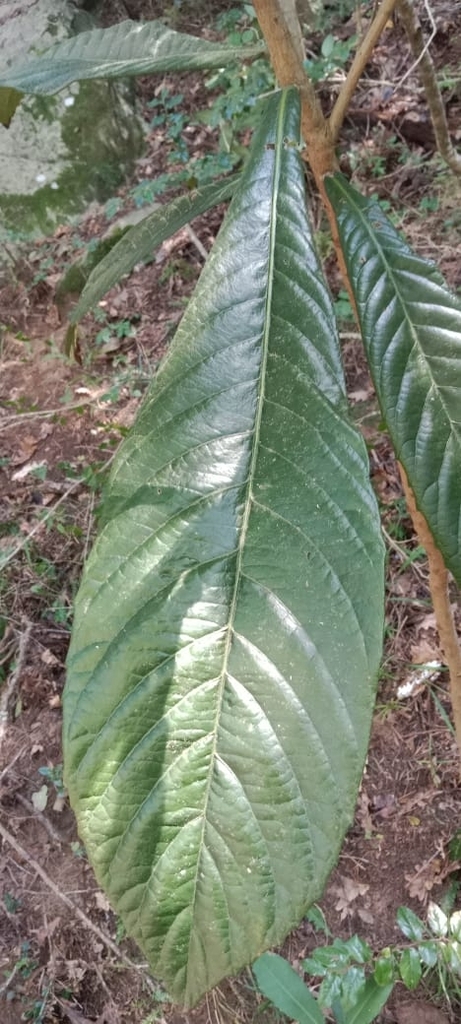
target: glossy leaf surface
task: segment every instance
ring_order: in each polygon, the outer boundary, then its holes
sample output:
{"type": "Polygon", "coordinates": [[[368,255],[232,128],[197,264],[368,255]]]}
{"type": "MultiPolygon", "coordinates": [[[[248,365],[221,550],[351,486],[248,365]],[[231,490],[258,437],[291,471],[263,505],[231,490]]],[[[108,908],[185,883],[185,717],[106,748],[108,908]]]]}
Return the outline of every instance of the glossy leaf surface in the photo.
{"type": "Polygon", "coordinates": [[[155,210],[139,223],[131,228],[113,247],[92,271],[79,300],[70,317],[71,322],[75,323],[97,303],[113,285],[132,270],[136,264],[148,259],[164,241],[197,216],[214,206],[230,198],[238,180],[238,175],[234,175],[225,181],[213,182],[179,197],[155,210]]]}
{"type": "Polygon", "coordinates": [[[364,987],[358,996],[354,1007],[348,1010],[345,1019],[347,1024],[371,1024],[378,1016],[381,1010],[388,1000],[393,988],[393,982],[383,986],[377,984],[374,978],[370,976],[367,980],[364,987]]]}
{"type": "Polygon", "coordinates": [[[163,74],[169,72],[221,67],[265,52],[263,43],[247,47],[237,47],[206,40],[169,29],[160,21],[141,22],[125,21],[107,28],[99,28],[80,33],[57,44],[35,60],[29,56],[21,66],[0,70],[0,83],[30,93],[53,94],[74,81],[101,78],[107,79],[154,73],[163,74]]]}
{"type": "Polygon", "coordinates": [[[83,839],[99,880],[173,996],[189,1006],[224,976],[237,971],[282,938],[320,894],[352,816],[367,745],[381,643],[383,602],[383,547],[364,443],[347,418],[342,371],[331,302],[312,243],[305,207],[303,165],[295,144],[299,136],[299,99],[294,90],[270,98],[224,224],[169,353],[114,464],[104,505],[103,528],[88,562],[77,602],[64,705],[65,776],[83,839]]]}
{"type": "Polygon", "coordinates": [[[289,1018],[303,1024],[324,1024],[324,1017],[313,996],[298,974],[287,960],[277,954],[265,953],[251,966],[260,990],[272,1003],[279,1010],[289,1018]]]}
{"type": "Polygon", "coordinates": [[[327,191],[337,213],[341,240],[356,301],[362,334],[376,390],[397,457],[405,469],[419,509],[425,517],[449,569],[461,585],[461,303],[449,290],[434,266],[415,254],[401,238],[375,202],[359,195],[341,175],[325,178],[327,191]]]}

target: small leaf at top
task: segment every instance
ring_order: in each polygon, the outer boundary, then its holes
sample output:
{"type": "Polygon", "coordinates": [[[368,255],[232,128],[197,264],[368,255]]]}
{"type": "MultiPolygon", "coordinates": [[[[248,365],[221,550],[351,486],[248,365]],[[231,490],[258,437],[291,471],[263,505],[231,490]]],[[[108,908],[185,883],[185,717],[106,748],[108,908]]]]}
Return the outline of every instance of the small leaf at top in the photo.
{"type": "Polygon", "coordinates": [[[230,46],[225,43],[213,42],[169,29],[161,22],[155,20],[145,23],[126,20],[107,28],[98,28],[78,34],[55,45],[36,58],[29,55],[22,65],[0,69],[0,83],[20,89],[24,92],[51,94],[78,80],[122,77],[220,67],[261,54],[265,49],[264,42],[247,47],[230,46]]]}

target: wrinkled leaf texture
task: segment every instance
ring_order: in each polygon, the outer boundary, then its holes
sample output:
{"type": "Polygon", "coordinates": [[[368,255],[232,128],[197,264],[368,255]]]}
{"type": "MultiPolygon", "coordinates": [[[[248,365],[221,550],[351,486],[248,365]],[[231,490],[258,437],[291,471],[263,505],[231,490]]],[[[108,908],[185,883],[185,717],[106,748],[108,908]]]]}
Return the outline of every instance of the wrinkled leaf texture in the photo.
{"type": "Polygon", "coordinates": [[[0,83],[30,93],[53,94],[76,80],[125,77],[129,76],[220,67],[262,54],[265,48],[263,43],[244,47],[229,46],[225,43],[213,42],[169,29],[160,20],[144,23],[127,20],[107,28],[98,28],[80,33],[53,46],[38,58],[27,57],[26,61],[17,67],[0,70],[0,83]]]}
{"type": "Polygon", "coordinates": [[[77,600],[64,703],[65,775],[80,831],[99,880],[173,997],[189,1006],[224,976],[234,973],[284,936],[321,892],[351,818],[366,751],[381,643],[383,603],[383,549],[364,443],[347,418],[341,362],[331,303],[313,246],[305,208],[303,164],[293,142],[299,138],[299,97],[294,89],[269,98],[248,162],[215,246],[168,355],[115,462],[104,505],[103,528],[90,557],[77,600]]]}
{"type": "Polygon", "coordinates": [[[424,515],[447,566],[461,586],[461,303],[450,291],[434,266],[414,253],[398,234],[375,201],[362,197],[340,174],[325,179],[327,191],[337,214],[341,241],[357,306],[362,335],[380,405],[398,458],[406,472],[419,509],[424,515]]]}
{"type": "Polygon", "coordinates": [[[92,271],[79,300],[70,317],[71,323],[76,323],[102,298],[113,285],[117,283],[139,263],[151,257],[154,251],[168,238],[193,219],[212,207],[229,199],[235,188],[239,175],[232,175],[231,177],[217,182],[212,182],[176,198],[169,203],[159,207],[123,235],[120,239],[92,271]]]}

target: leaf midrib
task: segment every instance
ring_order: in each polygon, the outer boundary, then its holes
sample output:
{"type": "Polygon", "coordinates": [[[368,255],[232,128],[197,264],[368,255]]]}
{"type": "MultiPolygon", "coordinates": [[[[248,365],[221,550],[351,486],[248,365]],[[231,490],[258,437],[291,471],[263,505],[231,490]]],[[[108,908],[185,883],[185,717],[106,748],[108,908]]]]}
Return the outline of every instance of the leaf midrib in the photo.
{"type": "MultiPolygon", "coordinates": [[[[210,759],[210,764],[204,802],[202,832],[199,845],[193,897],[191,901],[192,917],[194,917],[200,861],[204,840],[208,805],[217,751],[218,732],[233,636],[238,599],[242,575],[242,562],[253,500],[253,479],[259,451],[259,443],[265,393],[265,380],[268,356],[270,332],[270,310],[272,305],[278,190],[277,186],[280,179],[283,147],[283,127],[288,94],[284,93],[281,98],[276,129],[269,233],[269,246],[266,297],[264,312],[264,322],[259,386],[251,455],[249,465],[247,489],[236,559],[234,586],[229,608],[229,618],[220,680],[217,697],[213,744],[210,759]]],[[[192,927],[189,939],[189,962],[192,933],[192,927]]]]}

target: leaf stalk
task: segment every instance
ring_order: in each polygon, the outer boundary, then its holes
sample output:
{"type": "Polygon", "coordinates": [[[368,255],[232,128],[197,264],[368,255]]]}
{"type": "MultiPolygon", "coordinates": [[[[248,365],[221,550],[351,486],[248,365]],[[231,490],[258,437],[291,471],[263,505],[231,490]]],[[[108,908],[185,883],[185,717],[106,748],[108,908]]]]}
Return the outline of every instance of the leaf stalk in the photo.
{"type": "Polygon", "coordinates": [[[436,546],[427,522],[421,512],[417,509],[414,494],[411,488],[403,466],[399,464],[400,473],[408,509],[420,541],[426,551],[429,568],[429,584],[442,652],[449,671],[450,694],[457,746],[461,755],[461,651],[450,602],[448,583],[448,574],[442,554],[436,546]]]}

